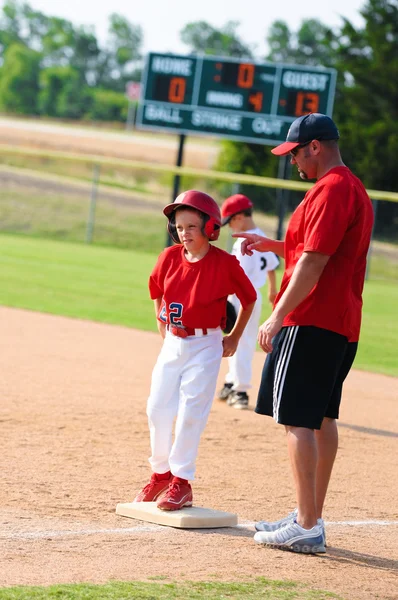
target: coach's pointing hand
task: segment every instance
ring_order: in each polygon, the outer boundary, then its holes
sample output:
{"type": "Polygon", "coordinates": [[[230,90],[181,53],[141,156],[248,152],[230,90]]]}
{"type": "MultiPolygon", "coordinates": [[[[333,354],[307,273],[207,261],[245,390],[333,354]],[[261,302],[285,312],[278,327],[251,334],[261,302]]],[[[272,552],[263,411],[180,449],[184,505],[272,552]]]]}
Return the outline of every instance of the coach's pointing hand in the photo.
{"type": "Polygon", "coordinates": [[[244,256],[246,254],[250,256],[253,254],[253,250],[260,252],[272,252],[279,256],[284,258],[285,251],[285,247],[284,241],[271,239],[254,233],[238,232],[232,234],[232,237],[239,238],[244,238],[241,247],[241,251],[244,256]]]}
{"type": "Polygon", "coordinates": [[[265,252],[270,250],[268,242],[271,241],[267,238],[253,233],[237,232],[232,234],[232,237],[237,238],[245,238],[242,243],[241,247],[241,251],[244,256],[246,254],[250,256],[253,254],[253,250],[256,250],[260,252],[265,252]]]}

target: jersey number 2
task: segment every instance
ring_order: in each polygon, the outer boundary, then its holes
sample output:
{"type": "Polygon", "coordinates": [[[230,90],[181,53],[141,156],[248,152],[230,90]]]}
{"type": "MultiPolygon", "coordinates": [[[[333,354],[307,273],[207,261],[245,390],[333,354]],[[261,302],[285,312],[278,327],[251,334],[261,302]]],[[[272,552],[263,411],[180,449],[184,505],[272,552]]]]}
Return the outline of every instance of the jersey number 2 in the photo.
{"type": "Polygon", "coordinates": [[[183,309],[183,305],[179,303],[173,302],[169,304],[169,319],[171,324],[174,325],[181,325],[182,323],[182,318],[181,320],[183,309]]]}
{"type": "MultiPolygon", "coordinates": [[[[182,319],[183,305],[179,303],[173,302],[169,304],[169,316],[170,324],[175,325],[182,325],[182,319]]],[[[166,305],[163,301],[159,315],[159,319],[166,323],[167,321],[167,316],[166,305]]]]}

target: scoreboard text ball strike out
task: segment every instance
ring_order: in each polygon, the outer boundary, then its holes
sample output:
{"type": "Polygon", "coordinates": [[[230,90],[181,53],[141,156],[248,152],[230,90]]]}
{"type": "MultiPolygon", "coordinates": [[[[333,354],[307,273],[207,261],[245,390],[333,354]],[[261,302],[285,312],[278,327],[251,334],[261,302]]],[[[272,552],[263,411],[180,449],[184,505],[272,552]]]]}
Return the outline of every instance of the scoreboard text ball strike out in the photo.
{"type": "Polygon", "coordinates": [[[136,125],[140,129],[163,130],[183,134],[215,135],[239,141],[273,145],[285,141],[291,122],[301,115],[311,112],[319,112],[332,116],[336,76],[336,70],[332,69],[273,63],[257,63],[224,58],[185,56],[152,53],[148,55],[142,81],[142,90],[136,125]]]}

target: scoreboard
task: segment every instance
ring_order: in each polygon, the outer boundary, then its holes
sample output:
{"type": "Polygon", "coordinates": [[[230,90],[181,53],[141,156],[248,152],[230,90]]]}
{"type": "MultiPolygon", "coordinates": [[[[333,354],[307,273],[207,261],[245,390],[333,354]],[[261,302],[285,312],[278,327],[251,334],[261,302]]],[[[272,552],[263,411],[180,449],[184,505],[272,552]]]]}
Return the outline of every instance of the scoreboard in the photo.
{"type": "Polygon", "coordinates": [[[334,69],[277,63],[261,63],[205,56],[191,56],[151,53],[147,58],[141,86],[141,96],[136,123],[138,129],[161,130],[178,133],[218,136],[239,141],[272,145],[285,141],[291,122],[301,115],[311,112],[319,112],[332,116],[336,76],[334,69]]]}

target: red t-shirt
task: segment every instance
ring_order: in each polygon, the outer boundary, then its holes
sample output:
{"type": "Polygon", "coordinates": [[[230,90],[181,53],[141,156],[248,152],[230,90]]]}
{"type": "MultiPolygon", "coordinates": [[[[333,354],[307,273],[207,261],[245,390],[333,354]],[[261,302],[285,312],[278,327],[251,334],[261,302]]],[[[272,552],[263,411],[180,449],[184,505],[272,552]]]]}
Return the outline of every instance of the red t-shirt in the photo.
{"type": "Polygon", "coordinates": [[[225,327],[226,317],[226,305],[227,295],[236,294],[244,308],[256,301],[257,293],[236,258],[225,251],[211,245],[208,252],[201,260],[191,263],[185,258],[183,246],[179,244],[165,249],[160,255],[149,279],[149,287],[151,299],[164,298],[158,316],[160,321],[176,325],[181,325],[191,328],[208,328],[225,327]]]}
{"type": "Polygon", "coordinates": [[[330,330],[346,336],[351,341],[357,341],[359,337],[362,307],[362,295],[366,266],[366,259],[371,236],[373,221],[373,210],[371,202],[361,181],[346,167],[335,167],[323,176],[306,194],[303,200],[292,215],[285,238],[285,270],[276,304],[286,289],[298,261],[304,252],[316,252],[331,256],[318,282],[307,297],[292,311],[285,317],[283,325],[311,325],[330,330]]]}

